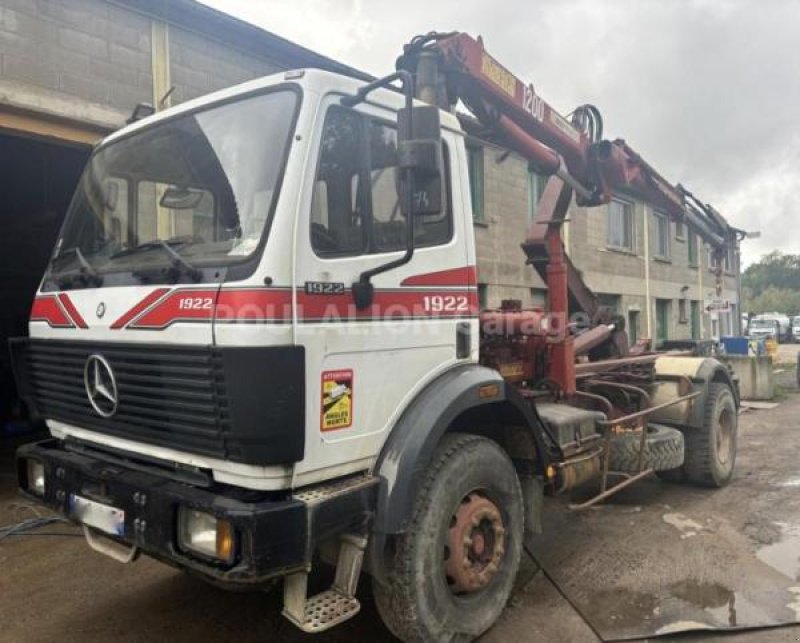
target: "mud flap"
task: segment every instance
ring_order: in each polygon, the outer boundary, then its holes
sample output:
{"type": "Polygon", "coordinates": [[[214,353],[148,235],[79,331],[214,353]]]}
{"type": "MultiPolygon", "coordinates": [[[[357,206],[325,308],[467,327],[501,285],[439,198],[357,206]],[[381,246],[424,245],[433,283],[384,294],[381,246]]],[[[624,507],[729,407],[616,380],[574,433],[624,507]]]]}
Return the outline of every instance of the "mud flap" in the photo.
{"type": "Polygon", "coordinates": [[[520,484],[523,496],[525,513],[524,526],[524,542],[528,542],[530,538],[543,532],[542,523],[542,518],[544,499],[544,484],[540,477],[532,476],[520,476],[520,484]]]}

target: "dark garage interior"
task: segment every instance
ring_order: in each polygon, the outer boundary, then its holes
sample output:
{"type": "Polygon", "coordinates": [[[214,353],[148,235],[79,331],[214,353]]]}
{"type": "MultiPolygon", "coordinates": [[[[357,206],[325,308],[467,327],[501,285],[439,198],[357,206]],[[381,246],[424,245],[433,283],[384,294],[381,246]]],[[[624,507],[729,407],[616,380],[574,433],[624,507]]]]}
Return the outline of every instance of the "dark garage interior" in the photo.
{"type": "Polygon", "coordinates": [[[33,138],[0,130],[0,220],[3,232],[0,236],[0,289],[3,304],[0,310],[0,391],[0,436],[11,437],[30,431],[25,412],[16,396],[7,346],[8,338],[27,334],[27,320],[34,295],[46,266],[62,221],[81,171],[90,153],[89,146],[70,145],[43,138],[33,138]]]}

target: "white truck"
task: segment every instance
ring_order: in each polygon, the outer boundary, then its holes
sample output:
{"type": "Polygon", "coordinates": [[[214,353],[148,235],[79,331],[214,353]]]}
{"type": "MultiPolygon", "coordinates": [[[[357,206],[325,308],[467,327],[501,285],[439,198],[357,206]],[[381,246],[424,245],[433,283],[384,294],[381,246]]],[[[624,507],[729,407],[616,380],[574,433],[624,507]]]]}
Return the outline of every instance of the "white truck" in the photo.
{"type": "MultiPolygon", "coordinates": [[[[258,587],[284,578],[284,615],[307,632],[320,632],[359,612],[355,591],[363,564],[372,577],[377,606],[390,629],[403,640],[470,640],[488,629],[504,608],[519,564],[523,539],[540,528],[542,497],[590,480],[603,480],[599,500],[651,472],[716,488],[731,480],[736,452],[737,389],[726,368],[711,358],[628,353],[622,321],[599,314],[579,336],[540,310],[525,311],[512,304],[479,314],[465,131],[453,112],[412,98],[411,72],[399,72],[370,84],[318,70],[299,70],[249,82],[132,123],[97,145],[80,182],[31,312],[29,337],[11,342],[19,389],[32,412],[46,419],[52,438],[18,450],[19,483],[23,492],[82,524],[89,546],[127,563],[143,553],[226,587],[258,587]],[[332,588],[309,598],[305,587],[318,552],[337,564],[332,588]],[[615,488],[606,484],[616,469],[625,481],[615,488]]],[[[573,188],[591,191],[563,168],[553,172],[543,200],[564,210],[573,188]]],[[[553,125],[574,141],[585,141],[583,130],[563,119],[553,125]]],[[[565,278],[552,237],[551,278],[565,278]]],[[[566,282],[552,281],[553,302],[566,301],[566,282]]],[[[487,79],[508,91],[510,82],[491,67],[487,79]]],[[[417,96],[424,98],[422,73],[416,72],[417,96]]],[[[521,110],[534,99],[520,95],[521,110]]]]}
{"type": "Polygon", "coordinates": [[[800,316],[792,317],[791,326],[792,341],[796,342],[800,342],[800,316]]]}
{"type": "Polygon", "coordinates": [[[752,318],[748,327],[748,336],[752,339],[762,339],[773,338],[778,343],[791,341],[793,337],[792,323],[787,315],[776,313],[763,313],[752,318]]]}

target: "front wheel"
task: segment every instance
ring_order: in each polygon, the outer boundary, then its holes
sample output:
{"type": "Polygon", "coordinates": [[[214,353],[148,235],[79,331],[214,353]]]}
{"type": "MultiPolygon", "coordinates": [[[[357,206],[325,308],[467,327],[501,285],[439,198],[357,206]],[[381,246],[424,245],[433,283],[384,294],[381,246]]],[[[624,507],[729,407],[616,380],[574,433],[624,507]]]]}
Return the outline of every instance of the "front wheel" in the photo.
{"type": "Polygon", "coordinates": [[[435,452],[416,499],[412,519],[405,533],[396,537],[385,575],[386,585],[373,583],[377,608],[388,628],[402,641],[448,642],[473,640],[488,629],[501,614],[509,597],[519,565],[522,547],[524,512],[520,483],[509,457],[495,442],[479,436],[463,434],[450,434],[445,436],[435,452]]]}

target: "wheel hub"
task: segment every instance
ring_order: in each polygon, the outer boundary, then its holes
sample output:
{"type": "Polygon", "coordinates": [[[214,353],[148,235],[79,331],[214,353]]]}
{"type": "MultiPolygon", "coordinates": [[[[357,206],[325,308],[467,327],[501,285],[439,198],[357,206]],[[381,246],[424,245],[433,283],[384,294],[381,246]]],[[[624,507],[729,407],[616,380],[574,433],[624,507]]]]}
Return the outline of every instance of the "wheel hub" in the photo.
{"type": "Polygon", "coordinates": [[[487,586],[491,581],[498,569],[505,553],[504,544],[505,529],[500,511],[493,502],[476,492],[472,492],[465,497],[451,518],[445,550],[445,573],[449,587],[455,593],[468,593],[477,591],[487,586]]]}

